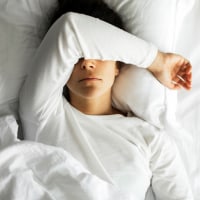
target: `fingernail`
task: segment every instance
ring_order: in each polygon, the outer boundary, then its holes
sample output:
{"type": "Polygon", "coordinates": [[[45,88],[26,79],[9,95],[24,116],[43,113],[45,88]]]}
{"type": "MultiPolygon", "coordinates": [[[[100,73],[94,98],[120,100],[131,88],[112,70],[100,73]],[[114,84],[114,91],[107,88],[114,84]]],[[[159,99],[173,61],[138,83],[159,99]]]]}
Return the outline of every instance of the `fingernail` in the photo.
{"type": "Polygon", "coordinates": [[[177,75],[178,78],[184,82],[186,82],[185,79],[184,80],[181,76],[177,75]]]}

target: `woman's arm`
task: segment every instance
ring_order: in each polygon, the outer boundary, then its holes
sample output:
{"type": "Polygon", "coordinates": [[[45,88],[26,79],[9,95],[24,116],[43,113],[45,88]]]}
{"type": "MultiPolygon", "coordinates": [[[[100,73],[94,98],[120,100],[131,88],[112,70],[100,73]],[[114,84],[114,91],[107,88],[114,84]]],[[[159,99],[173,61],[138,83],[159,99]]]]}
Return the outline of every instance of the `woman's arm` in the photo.
{"type": "Polygon", "coordinates": [[[47,118],[50,114],[50,112],[54,112],[62,100],[62,89],[70,75],[74,65],[80,57],[107,60],[119,60],[127,63],[134,64],[141,67],[148,67],[153,61],[157,54],[157,50],[153,45],[142,40],[124,31],[102,21],[98,19],[84,15],[73,13],[68,13],[61,17],[49,30],[41,44],[33,60],[31,69],[21,91],[20,98],[20,114],[23,119],[38,122],[47,118]]]}

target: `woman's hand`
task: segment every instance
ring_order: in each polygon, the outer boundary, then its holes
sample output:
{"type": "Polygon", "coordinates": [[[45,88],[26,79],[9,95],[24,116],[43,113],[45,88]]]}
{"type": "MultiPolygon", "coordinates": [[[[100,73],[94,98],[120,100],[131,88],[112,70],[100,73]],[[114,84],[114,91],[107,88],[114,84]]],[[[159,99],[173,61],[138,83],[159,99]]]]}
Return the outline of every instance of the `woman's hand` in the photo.
{"type": "Polygon", "coordinates": [[[188,90],[191,89],[192,83],[192,67],[189,61],[183,57],[179,55],[171,53],[165,53],[158,51],[157,57],[156,58],[152,64],[147,68],[150,72],[152,72],[155,77],[165,86],[171,89],[177,89],[184,88],[188,90]]]}

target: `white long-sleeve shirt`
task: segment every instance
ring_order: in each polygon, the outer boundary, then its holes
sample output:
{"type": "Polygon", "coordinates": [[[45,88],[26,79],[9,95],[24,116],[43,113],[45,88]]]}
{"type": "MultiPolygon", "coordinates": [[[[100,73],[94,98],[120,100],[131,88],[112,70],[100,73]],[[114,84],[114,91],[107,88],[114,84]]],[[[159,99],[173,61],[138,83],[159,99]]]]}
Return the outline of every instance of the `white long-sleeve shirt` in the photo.
{"type": "Polygon", "coordinates": [[[152,45],[130,34],[97,19],[87,16],[73,13],[69,13],[60,18],[48,32],[39,48],[32,64],[31,69],[20,94],[20,115],[22,122],[25,139],[34,140],[48,144],[62,147],[68,151],[93,173],[97,175],[101,178],[118,186],[138,199],[144,199],[146,191],[151,184],[157,198],[164,200],[176,199],[177,200],[192,200],[190,189],[185,172],[176,149],[167,136],[143,121],[133,117],[124,117],[120,115],[102,116],[90,116],[82,114],[70,105],[62,96],[62,90],[70,75],[74,65],[80,57],[107,60],[117,60],[136,65],[140,67],[148,67],[153,61],[157,53],[157,49],[152,45]]]}

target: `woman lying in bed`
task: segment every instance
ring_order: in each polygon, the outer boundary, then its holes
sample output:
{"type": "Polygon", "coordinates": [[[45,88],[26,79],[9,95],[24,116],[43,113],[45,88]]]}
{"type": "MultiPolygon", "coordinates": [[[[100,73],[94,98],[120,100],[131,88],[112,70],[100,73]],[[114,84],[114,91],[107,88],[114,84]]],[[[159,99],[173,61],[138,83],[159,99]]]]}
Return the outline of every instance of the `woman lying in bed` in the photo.
{"type": "MultiPolygon", "coordinates": [[[[164,84],[170,88],[179,89],[181,85],[187,89],[191,88],[191,67],[188,61],[182,57],[174,54],[165,54],[160,52],[152,45],[116,27],[95,18],[80,14],[68,13],[59,18],[50,29],[41,44],[32,63],[32,68],[21,91],[20,100],[20,112],[25,138],[31,140],[61,147],[68,151],[90,171],[101,178],[115,185],[134,199],[144,199],[147,191],[151,185],[157,199],[168,200],[173,199],[186,200],[193,199],[187,177],[175,146],[165,133],[160,131],[146,122],[134,116],[130,113],[123,113],[112,106],[111,93],[115,78],[120,72],[121,62],[128,63],[147,68],[164,84]],[[68,100],[62,95],[64,85],[68,88],[68,100]]],[[[119,17],[105,5],[101,11],[107,11],[104,16],[103,12],[86,13],[115,25],[115,19],[119,17]],[[113,16],[111,20],[109,13],[113,16]]],[[[94,0],[87,5],[83,4],[88,7],[98,5],[98,12],[102,7],[94,0]]]]}

